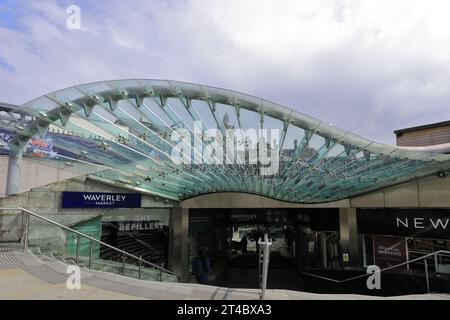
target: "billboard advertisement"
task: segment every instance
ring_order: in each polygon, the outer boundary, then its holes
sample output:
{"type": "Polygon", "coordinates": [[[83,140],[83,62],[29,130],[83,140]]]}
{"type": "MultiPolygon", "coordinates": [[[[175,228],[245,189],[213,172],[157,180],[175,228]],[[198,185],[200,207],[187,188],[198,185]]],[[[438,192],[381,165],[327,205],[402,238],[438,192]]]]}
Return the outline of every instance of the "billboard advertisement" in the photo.
{"type": "Polygon", "coordinates": [[[406,241],[404,237],[400,237],[382,236],[375,235],[373,238],[374,254],[374,264],[380,267],[381,269],[396,265],[403,263],[407,261],[407,256],[406,241]]]}

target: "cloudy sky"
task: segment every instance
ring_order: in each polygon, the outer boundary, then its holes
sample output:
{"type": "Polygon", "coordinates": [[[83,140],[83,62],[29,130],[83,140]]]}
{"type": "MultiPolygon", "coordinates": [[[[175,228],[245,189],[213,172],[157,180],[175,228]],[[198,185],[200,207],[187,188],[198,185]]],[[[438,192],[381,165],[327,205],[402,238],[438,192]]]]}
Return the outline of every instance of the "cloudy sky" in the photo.
{"type": "Polygon", "coordinates": [[[40,95],[76,84],[101,80],[125,78],[154,78],[187,81],[231,89],[268,99],[371,139],[390,144],[394,143],[394,129],[450,119],[450,0],[333,1],[191,0],[112,0],[104,1],[0,0],[0,101],[21,104],[40,95]],[[77,4],[81,10],[81,30],[67,29],[67,6],[77,4]]]}

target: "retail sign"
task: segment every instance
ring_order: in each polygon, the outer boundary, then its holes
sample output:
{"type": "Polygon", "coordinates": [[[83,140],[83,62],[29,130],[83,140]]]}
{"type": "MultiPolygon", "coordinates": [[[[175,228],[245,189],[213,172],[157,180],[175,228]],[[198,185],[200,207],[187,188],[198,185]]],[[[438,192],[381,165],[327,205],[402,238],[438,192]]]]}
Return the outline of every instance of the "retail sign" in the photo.
{"type": "Polygon", "coordinates": [[[62,194],[62,208],[141,208],[141,194],[137,193],[110,193],[88,192],[72,192],[64,191],[62,194]]]}
{"type": "Polygon", "coordinates": [[[145,231],[158,230],[162,229],[165,225],[158,220],[153,220],[155,221],[119,221],[118,224],[118,231],[145,231]]]}
{"type": "Polygon", "coordinates": [[[420,230],[430,228],[433,230],[441,229],[442,230],[447,230],[449,223],[449,218],[438,218],[440,217],[434,218],[430,217],[426,218],[422,217],[405,217],[401,218],[397,217],[396,220],[396,228],[401,229],[407,229],[420,230]]]}
{"type": "Polygon", "coordinates": [[[444,239],[450,239],[450,210],[442,209],[363,209],[358,211],[358,229],[359,233],[372,234],[397,235],[413,237],[444,239]]]}
{"type": "Polygon", "coordinates": [[[230,223],[244,223],[248,222],[257,223],[286,223],[287,219],[287,215],[285,210],[281,209],[268,209],[242,210],[238,209],[236,210],[232,210],[227,216],[230,223]]]}
{"type": "Polygon", "coordinates": [[[385,268],[403,263],[407,261],[406,242],[404,237],[378,236],[374,236],[373,240],[375,265],[381,268],[385,268]]]}
{"type": "MultiPolygon", "coordinates": [[[[253,213],[232,213],[230,214],[230,218],[232,221],[239,222],[244,222],[257,221],[259,217],[260,218],[257,214],[253,213]]],[[[263,220],[262,218],[261,220],[263,220]]]]}

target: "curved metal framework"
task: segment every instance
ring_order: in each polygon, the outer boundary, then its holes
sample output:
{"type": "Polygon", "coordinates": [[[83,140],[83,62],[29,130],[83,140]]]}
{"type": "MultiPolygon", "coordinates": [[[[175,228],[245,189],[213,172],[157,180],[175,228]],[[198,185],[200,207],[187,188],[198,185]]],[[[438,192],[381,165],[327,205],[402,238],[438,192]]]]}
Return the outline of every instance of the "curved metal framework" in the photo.
{"type": "MultiPolygon", "coordinates": [[[[29,140],[36,135],[43,137],[50,131],[53,145],[68,152],[73,156],[60,156],[65,161],[73,161],[99,167],[99,171],[93,175],[108,182],[175,200],[181,200],[205,193],[227,191],[253,193],[281,200],[300,203],[318,203],[346,198],[450,168],[450,155],[406,150],[377,143],[340,129],[321,121],[263,99],[228,90],[181,82],[161,80],[117,80],[78,85],[48,94],[24,104],[20,108],[33,119],[27,125],[14,127],[16,134],[9,147],[12,153],[22,152],[29,140]],[[183,129],[192,134],[192,139],[203,139],[202,135],[194,134],[194,122],[201,124],[202,131],[213,128],[219,130],[225,138],[227,129],[278,129],[280,133],[278,150],[280,162],[278,172],[270,176],[261,174],[261,164],[236,163],[224,164],[176,164],[171,159],[172,150],[179,147],[178,142],[171,140],[179,135],[177,129],[183,129]]],[[[203,154],[206,148],[194,148],[192,153],[203,154]]]]}

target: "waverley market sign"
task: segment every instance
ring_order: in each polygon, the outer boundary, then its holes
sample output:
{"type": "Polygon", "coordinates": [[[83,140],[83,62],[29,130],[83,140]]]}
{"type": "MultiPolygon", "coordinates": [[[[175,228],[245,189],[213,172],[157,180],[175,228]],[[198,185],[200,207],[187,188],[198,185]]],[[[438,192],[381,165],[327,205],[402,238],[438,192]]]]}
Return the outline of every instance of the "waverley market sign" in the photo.
{"type": "Polygon", "coordinates": [[[62,208],[137,208],[141,207],[141,194],[137,193],[109,193],[87,192],[69,192],[65,191],[62,195],[62,208]]]}

